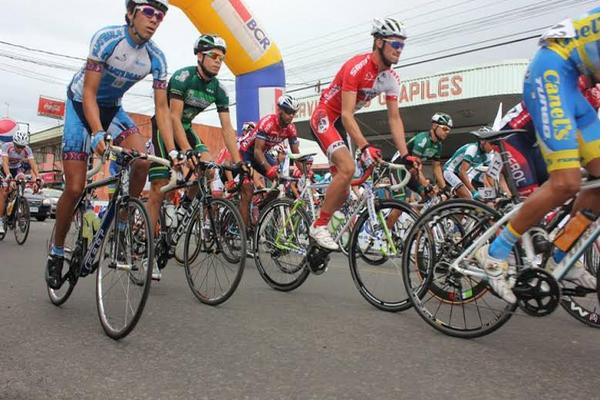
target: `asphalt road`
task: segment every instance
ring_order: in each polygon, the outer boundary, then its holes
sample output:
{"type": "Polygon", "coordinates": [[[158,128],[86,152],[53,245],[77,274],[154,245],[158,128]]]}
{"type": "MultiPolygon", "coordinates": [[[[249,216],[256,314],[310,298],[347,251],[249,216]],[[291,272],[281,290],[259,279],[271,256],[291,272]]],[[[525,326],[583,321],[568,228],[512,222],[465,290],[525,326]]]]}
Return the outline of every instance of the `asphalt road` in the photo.
{"type": "Polygon", "coordinates": [[[11,232],[0,244],[0,399],[399,399],[599,399],[600,330],[587,327],[571,318],[561,309],[541,320],[517,314],[500,330],[489,336],[469,341],[447,337],[431,329],[411,310],[396,314],[380,312],[364,301],[354,287],[346,263],[338,261],[323,276],[311,276],[303,286],[291,293],[279,293],[267,287],[250,260],[238,290],[229,301],[216,308],[200,304],[188,289],[182,268],[173,263],[164,270],[162,281],[153,285],[144,315],[132,334],[118,342],[105,336],[98,320],[95,302],[93,276],[81,280],[67,303],[58,309],[49,302],[43,279],[45,246],[53,221],[33,222],[30,237],[24,246],[17,246],[11,232]]]}

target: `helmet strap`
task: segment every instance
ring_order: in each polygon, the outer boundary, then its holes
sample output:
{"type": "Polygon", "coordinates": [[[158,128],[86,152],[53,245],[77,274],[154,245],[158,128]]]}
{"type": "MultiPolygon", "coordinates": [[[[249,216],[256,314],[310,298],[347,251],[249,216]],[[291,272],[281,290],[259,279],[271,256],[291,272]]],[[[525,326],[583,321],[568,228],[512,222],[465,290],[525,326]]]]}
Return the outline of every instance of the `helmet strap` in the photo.
{"type": "Polygon", "coordinates": [[[285,122],[282,117],[283,112],[278,106],[278,114],[279,126],[282,128],[284,128],[289,124],[285,122]]]}
{"type": "Polygon", "coordinates": [[[377,48],[381,60],[384,65],[388,68],[392,66],[392,62],[391,62],[386,58],[384,54],[383,49],[385,45],[385,41],[383,45],[381,48],[377,48]]]}
{"type": "Polygon", "coordinates": [[[436,125],[436,127],[432,128],[432,137],[436,139],[435,141],[441,141],[441,139],[438,135],[437,132],[437,128],[441,125],[436,125]]]}
{"type": "Polygon", "coordinates": [[[136,8],[134,8],[133,14],[131,19],[129,19],[129,27],[131,31],[133,37],[138,39],[141,43],[139,44],[142,44],[148,41],[148,39],[143,38],[136,29],[133,23],[133,20],[138,12],[136,8]]]}
{"type": "Polygon", "coordinates": [[[209,80],[215,77],[217,74],[212,73],[205,68],[203,64],[204,62],[205,56],[203,53],[202,56],[201,60],[198,61],[198,66],[200,67],[201,71],[206,77],[209,80]]]}

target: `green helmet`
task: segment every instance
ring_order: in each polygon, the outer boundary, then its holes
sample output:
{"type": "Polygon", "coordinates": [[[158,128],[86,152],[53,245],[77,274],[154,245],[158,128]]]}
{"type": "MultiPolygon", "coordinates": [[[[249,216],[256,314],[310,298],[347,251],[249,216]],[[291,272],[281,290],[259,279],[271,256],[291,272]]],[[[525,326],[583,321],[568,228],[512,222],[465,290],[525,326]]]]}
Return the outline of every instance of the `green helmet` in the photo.
{"type": "Polygon", "coordinates": [[[440,125],[447,126],[451,128],[453,128],[453,121],[450,115],[440,112],[436,112],[432,117],[431,121],[440,125]]]}
{"type": "Polygon", "coordinates": [[[224,39],[216,35],[204,34],[199,37],[196,41],[194,45],[194,54],[196,54],[214,49],[220,49],[225,55],[227,48],[226,43],[224,39]]]}

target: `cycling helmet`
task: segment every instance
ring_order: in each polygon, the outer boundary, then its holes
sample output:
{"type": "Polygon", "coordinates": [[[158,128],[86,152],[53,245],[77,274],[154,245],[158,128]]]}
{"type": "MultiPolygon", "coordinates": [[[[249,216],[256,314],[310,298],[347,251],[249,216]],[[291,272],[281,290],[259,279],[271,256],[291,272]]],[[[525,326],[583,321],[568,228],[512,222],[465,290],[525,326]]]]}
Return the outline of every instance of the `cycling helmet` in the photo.
{"type": "Polygon", "coordinates": [[[244,122],[242,126],[242,130],[243,132],[247,132],[251,130],[255,129],[256,125],[254,122],[250,121],[246,122],[244,122]]]}
{"type": "Polygon", "coordinates": [[[154,7],[166,13],[168,11],[168,7],[169,5],[168,0],[125,0],[125,5],[126,9],[128,8],[130,3],[134,3],[136,5],[149,5],[154,7]]]}
{"type": "Polygon", "coordinates": [[[220,49],[225,54],[227,50],[226,43],[224,39],[216,35],[204,34],[199,37],[196,41],[194,45],[194,54],[196,54],[214,49],[220,49]]]}
{"type": "Polygon", "coordinates": [[[297,112],[299,109],[299,104],[297,100],[292,96],[288,94],[284,94],[278,98],[277,103],[278,106],[283,109],[290,112],[297,112]]]}
{"type": "Polygon", "coordinates": [[[438,112],[432,116],[431,120],[433,123],[437,123],[439,125],[447,126],[451,128],[453,128],[453,121],[449,114],[438,112]]]}
{"type": "Polygon", "coordinates": [[[21,127],[19,127],[15,133],[14,133],[12,141],[15,145],[22,146],[27,146],[29,143],[29,134],[26,130],[21,127]]]}
{"type": "Polygon", "coordinates": [[[396,36],[401,37],[407,39],[406,26],[401,22],[395,19],[391,18],[385,18],[383,19],[374,19],[372,24],[371,35],[377,38],[382,38],[396,36]]]}

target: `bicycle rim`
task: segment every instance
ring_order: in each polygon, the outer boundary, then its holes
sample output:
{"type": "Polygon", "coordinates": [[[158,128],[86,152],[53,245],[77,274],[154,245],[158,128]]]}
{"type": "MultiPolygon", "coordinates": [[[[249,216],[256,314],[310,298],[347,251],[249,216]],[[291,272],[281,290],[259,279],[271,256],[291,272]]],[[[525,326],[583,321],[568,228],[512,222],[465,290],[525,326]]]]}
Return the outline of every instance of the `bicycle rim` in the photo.
{"type": "Polygon", "coordinates": [[[98,267],[96,277],[96,296],[98,312],[103,329],[108,336],[114,339],[121,339],[130,333],[136,325],[142,314],[149,292],[154,261],[153,249],[152,234],[149,218],[145,209],[139,199],[129,198],[126,204],[118,205],[115,218],[108,230],[101,246],[98,267]],[[127,219],[124,229],[117,229],[117,220],[121,217],[127,219]],[[144,246],[137,246],[141,242],[144,246]]]}
{"type": "Polygon", "coordinates": [[[29,233],[30,227],[30,215],[29,206],[27,202],[24,198],[19,197],[15,205],[14,216],[14,234],[16,242],[20,245],[23,245],[27,239],[29,233]]]}

